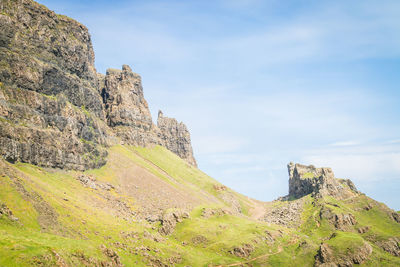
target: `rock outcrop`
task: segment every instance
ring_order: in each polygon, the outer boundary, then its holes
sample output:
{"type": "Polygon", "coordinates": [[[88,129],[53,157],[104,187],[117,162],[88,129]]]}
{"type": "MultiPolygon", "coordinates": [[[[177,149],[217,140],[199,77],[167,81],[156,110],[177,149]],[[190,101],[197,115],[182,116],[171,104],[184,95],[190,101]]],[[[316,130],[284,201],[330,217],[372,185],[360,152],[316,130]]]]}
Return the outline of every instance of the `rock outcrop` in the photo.
{"type": "Polygon", "coordinates": [[[316,197],[327,196],[332,196],[338,199],[345,199],[359,193],[351,180],[345,179],[338,179],[334,177],[334,174],[331,168],[317,168],[312,165],[307,166],[298,164],[291,163],[288,164],[289,180],[289,197],[300,198],[306,195],[311,194],[316,197]]]}
{"type": "Polygon", "coordinates": [[[180,210],[176,210],[176,211],[167,212],[163,215],[161,221],[160,219],[161,225],[159,229],[160,234],[167,235],[171,234],[175,229],[177,223],[182,222],[184,218],[185,219],[189,218],[189,214],[186,212],[180,210]]]}
{"type": "Polygon", "coordinates": [[[395,256],[400,257],[400,238],[396,237],[392,237],[387,240],[383,240],[375,243],[385,251],[395,256]]]}
{"type": "Polygon", "coordinates": [[[104,81],[104,87],[100,89],[105,108],[107,124],[114,129],[118,136],[128,144],[145,146],[150,143],[156,143],[155,136],[152,131],[153,125],[151,115],[147,102],[144,97],[141,78],[138,74],[132,72],[131,68],[127,65],[123,65],[122,70],[108,69],[104,81]]]}
{"type": "Polygon", "coordinates": [[[325,243],[321,244],[319,251],[315,258],[315,266],[319,266],[342,267],[349,267],[354,265],[352,264],[360,264],[367,260],[372,252],[372,247],[366,241],[360,246],[355,248],[349,249],[344,253],[340,254],[332,249],[329,245],[325,243]]]}
{"type": "Polygon", "coordinates": [[[11,162],[20,161],[47,167],[82,170],[100,167],[106,163],[106,146],[117,143],[145,146],[155,144],[164,146],[191,164],[196,165],[191,146],[189,133],[182,123],[178,124],[174,119],[160,119],[160,129],[153,124],[148,105],[144,97],[140,75],[132,72],[129,66],[123,65],[122,70],[109,69],[105,75],[97,73],[94,64],[94,53],[89,32],[86,27],[72,19],[58,14],[31,0],[3,0],[0,7],[0,155],[11,162]]]}
{"type": "Polygon", "coordinates": [[[357,223],[356,219],[353,214],[349,213],[345,214],[338,214],[334,213],[331,209],[325,206],[323,206],[320,211],[320,218],[328,220],[336,229],[340,230],[345,231],[349,229],[357,223]]]}
{"type": "Polygon", "coordinates": [[[179,156],[184,159],[192,165],[197,167],[197,164],[193,156],[193,152],[191,144],[190,134],[185,124],[181,122],[179,124],[176,119],[172,118],[164,117],[162,111],[158,111],[158,116],[157,125],[160,130],[160,134],[159,136],[161,140],[161,145],[165,146],[165,147],[179,156]]]}

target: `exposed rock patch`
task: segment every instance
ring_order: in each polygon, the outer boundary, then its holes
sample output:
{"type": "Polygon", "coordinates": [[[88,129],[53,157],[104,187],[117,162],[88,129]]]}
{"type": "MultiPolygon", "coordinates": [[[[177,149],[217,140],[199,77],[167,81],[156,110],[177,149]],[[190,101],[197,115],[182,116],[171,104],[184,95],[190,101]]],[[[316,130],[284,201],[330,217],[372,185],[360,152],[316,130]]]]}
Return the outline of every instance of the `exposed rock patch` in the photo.
{"type": "Polygon", "coordinates": [[[196,245],[202,244],[206,244],[208,243],[208,239],[205,237],[201,235],[196,235],[198,236],[193,237],[191,240],[192,243],[196,245]]]}
{"type": "Polygon", "coordinates": [[[362,234],[367,232],[371,229],[370,228],[369,226],[363,226],[365,227],[361,227],[357,229],[358,233],[362,234]]]}
{"type": "Polygon", "coordinates": [[[305,202],[301,199],[293,201],[286,201],[282,202],[282,205],[268,209],[267,210],[263,220],[269,223],[288,226],[289,227],[297,227],[300,223],[300,216],[303,210],[304,203],[305,202]]]}
{"type": "Polygon", "coordinates": [[[375,243],[385,251],[395,256],[400,257],[400,238],[394,237],[389,239],[385,241],[379,241],[375,243]]]}
{"type": "Polygon", "coordinates": [[[82,174],[77,177],[77,178],[83,185],[92,189],[96,190],[100,189],[104,190],[109,191],[116,188],[112,185],[113,184],[99,182],[91,176],[90,176],[82,174]]]}
{"type": "Polygon", "coordinates": [[[392,212],[392,214],[391,214],[394,221],[397,221],[395,222],[400,223],[400,214],[397,212],[392,212]]]}
{"type": "Polygon", "coordinates": [[[3,203],[0,203],[0,217],[3,216],[7,217],[12,220],[14,221],[18,221],[19,219],[13,215],[12,211],[3,203]]]}
{"type": "Polygon", "coordinates": [[[213,208],[203,208],[202,211],[201,216],[205,218],[209,218],[213,216],[218,216],[231,215],[232,213],[231,211],[225,208],[211,209],[213,208]]]}
{"type": "Polygon", "coordinates": [[[335,253],[329,245],[325,243],[321,244],[320,248],[315,258],[315,266],[344,267],[349,267],[354,265],[352,264],[360,264],[367,260],[372,252],[372,247],[368,243],[364,242],[362,246],[358,247],[354,250],[348,250],[345,254],[341,254],[335,253]]]}
{"type": "Polygon", "coordinates": [[[250,255],[254,250],[255,249],[253,245],[249,244],[244,244],[241,246],[235,247],[231,250],[229,252],[234,255],[238,257],[245,258],[249,257],[250,255]]]}
{"type": "Polygon", "coordinates": [[[334,213],[331,209],[325,206],[323,206],[320,211],[320,218],[328,220],[336,229],[343,230],[348,230],[350,226],[354,226],[357,222],[355,217],[351,213],[347,214],[338,214],[334,213]]]}
{"type": "Polygon", "coordinates": [[[121,263],[119,255],[113,250],[102,245],[101,248],[102,251],[104,255],[105,255],[110,259],[112,264],[111,266],[113,266],[120,267],[125,266],[121,263]]]}
{"type": "Polygon", "coordinates": [[[179,211],[167,212],[163,215],[163,216],[161,220],[161,226],[159,230],[160,233],[164,235],[168,235],[172,233],[175,229],[177,223],[182,222],[183,219],[185,219],[189,218],[189,213],[185,212],[178,210],[179,211]]]}

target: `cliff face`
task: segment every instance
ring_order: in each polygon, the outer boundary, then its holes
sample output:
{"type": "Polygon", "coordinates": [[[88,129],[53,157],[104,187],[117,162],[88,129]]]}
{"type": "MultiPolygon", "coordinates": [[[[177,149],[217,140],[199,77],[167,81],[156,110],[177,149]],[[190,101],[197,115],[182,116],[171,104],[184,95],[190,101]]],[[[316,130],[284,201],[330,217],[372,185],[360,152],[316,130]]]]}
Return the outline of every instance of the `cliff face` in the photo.
{"type": "Polygon", "coordinates": [[[103,99],[107,123],[122,140],[128,144],[145,146],[152,143],[158,143],[153,132],[153,124],[149,108],[147,102],[144,98],[141,77],[137,74],[132,72],[131,68],[127,65],[123,65],[122,70],[108,69],[104,81],[104,86],[100,90],[103,99]]]}
{"type": "Polygon", "coordinates": [[[358,192],[351,180],[345,179],[338,179],[334,177],[334,174],[331,168],[317,168],[312,165],[307,166],[298,164],[291,163],[288,164],[289,180],[289,197],[299,198],[306,195],[311,194],[315,196],[332,196],[338,199],[344,199],[350,197],[358,192]]]}
{"type": "Polygon", "coordinates": [[[159,110],[158,116],[157,125],[160,130],[160,134],[161,144],[182,158],[186,159],[191,165],[198,166],[193,156],[192,146],[191,145],[190,134],[185,124],[181,123],[183,122],[178,123],[176,119],[164,117],[162,112],[159,110]]]}
{"type": "Polygon", "coordinates": [[[153,123],[147,103],[144,98],[140,75],[132,72],[129,66],[124,65],[122,70],[108,70],[106,75],[98,74],[94,66],[94,54],[90,36],[86,27],[70,18],[56,14],[45,7],[30,0],[3,0],[0,5],[0,138],[0,154],[10,161],[21,161],[43,166],[82,170],[102,166],[105,162],[107,146],[117,142],[143,146],[154,144],[164,145],[195,166],[190,144],[190,154],[186,144],[185,153],[181,153],[182,149],[173,149],[182,146],[173,132],[169,135],[160,135],[160,131],[153,123]]]}

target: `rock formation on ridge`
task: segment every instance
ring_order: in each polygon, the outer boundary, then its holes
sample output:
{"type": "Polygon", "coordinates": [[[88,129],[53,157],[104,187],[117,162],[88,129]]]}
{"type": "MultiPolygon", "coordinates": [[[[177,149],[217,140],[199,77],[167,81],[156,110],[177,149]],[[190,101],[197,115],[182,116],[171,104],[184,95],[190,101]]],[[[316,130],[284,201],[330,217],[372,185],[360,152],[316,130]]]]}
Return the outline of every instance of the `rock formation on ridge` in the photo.
{"type": "Polygon", "coordinates": [[[317,168],[312,165],[307,166],[298,164],[291,163],[288,164],[289,180],[289,197],[299,198],[306,195],[311,194],[315,196],[332,196],[339,199],[343,199],[358,193],[358,192],[351,180],[347,179],[338,179],[334,177],[334,174],[331,168],[317,168]]]}
{"type": "Polygon", "coordinates": [[[31,0],[4,0],[1,5],[0,26],[0,154],[9,161],[22,161],[42,166],[82,170],[99,167],[105,164],[107,153],[105,147],[118,143],[145,146],[155,144],[164,146],[196,167],[191,147],[189,133],[184,125],[171,123],[163,124],[164,130],[160,130],[153,124],[148,105],[144,98],[140,75],[132,72],[129,66],[123,65],[122,70],[109,69],[106,75],[97,73],[94,64],[94,53],[89,32],[86,27],[72,19],[55,13],[31,0]]]}
{"type": "Polygon", "coordinates": [[[191,165],[198,166],[193,156],[192,146],[191,145],[190,134],[185,124],[181,123],[183,122],[178,123],[176,119],[172,118],[164,117],[162,111],[158,111],[158,116],[157,125],[160,130],[160,137],[162,145],[182,158],[186,159],[191,165]]]}

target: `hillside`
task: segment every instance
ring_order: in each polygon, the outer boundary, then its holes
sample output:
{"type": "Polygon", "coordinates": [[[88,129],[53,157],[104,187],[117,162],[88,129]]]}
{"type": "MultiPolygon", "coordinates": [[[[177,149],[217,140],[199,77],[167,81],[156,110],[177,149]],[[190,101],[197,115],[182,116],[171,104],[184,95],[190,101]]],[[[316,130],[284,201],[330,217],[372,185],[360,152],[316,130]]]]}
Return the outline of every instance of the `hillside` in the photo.
{"type": "Polygon", "coordinates": [[[400,214],[359,192],[350,179],[337,179],[331,169],[292,163],[288,164],[289,182],[289,194],[271,202],[261,202],[242,195],[223,185],[199,170],[193,153],[189,131],[184,124],[159,112],[156,125],[152,120],[139,75],[125,64],[121,70],[109,69],[105,75],[98,73],[94,66],[94,54],[89,33],[86,27],[70,18],[56,14],[32,0],[5,0],[1,2],[0,23],[0,266],[354,266],[400,266],[400,214]]]}

